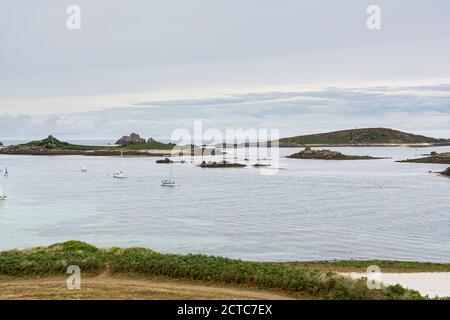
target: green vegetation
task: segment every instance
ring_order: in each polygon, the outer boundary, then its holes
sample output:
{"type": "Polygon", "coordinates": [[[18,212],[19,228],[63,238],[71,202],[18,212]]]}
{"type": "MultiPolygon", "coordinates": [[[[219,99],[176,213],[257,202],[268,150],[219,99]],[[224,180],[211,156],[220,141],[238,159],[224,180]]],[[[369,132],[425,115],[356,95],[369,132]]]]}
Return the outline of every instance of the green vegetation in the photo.
{"type": "Polygon", "coordinates": [[[280,146],[299,145],[356,145],[379,144],[409,144],[430,143],[435,144],[449,142],[448,140],[431,138],[419,135],[410,134],[391,129],[381,128],[366,128],[364,129],[345,130],[326,133],[305,135],[279,139],[280,146]]]}
{"type": "Polygon", "coordinates": [[[89,146],[79,145],[69,144],[71,143],[61,141],[55,138],[51,135],[46,138],[42,140],[33,141],[25,144],[23,144],[18,146],[22,146],[34,148],[44,148],[50,150],[56,149],[63,150],[97,150],[102,148],[103,147],[89,146]]]}
{"type": "Polygon", "coordinates": [[[175,279],[199,281],[218,284],[228,284],[253,288],[279,291],[302,297],[329,299],[418,299],[422,298],[418,292],[405,289],[398,285],[385,287],[379,290],[368,290],[365,280],[353,280],[331,272],[324,272],[307,268],[303,268],[275,263],[266,263],[248,262],[219,257],[192,254],[186,255],[162,254],[148,249],[140,248],[120,249],[122,248],[100,249],[82,242],[70,241],[64,243],[56,244],[46,247],[23,250],[13,250],[0,253],[0,275],[17,276],[36,276],[61,275],[66,273],[67,266],[74,264],[79,266],[83,272],[97,274],[106,271],[113,273],[136,275],[152,277],[157,276],[167,277],[175,279]]]}
{"type": "Polygon", "coordinates": [[[92,155],[90,156],[101,155],[105,156],[120,155],[121,150],[126,155],[147,155],[149,150],[154,150],[171,151],[175,146],[175,144],[167,144],[151,139],[147,142],[135,143],[122,146],[92,146],[71,144],[67,142],[61,141],[51,135],[42,140],[32,141],[24,144],[14,145],[1,149],[0,153],[5,154],[20,154],[43,155],[92,155]]]}
{"type": "Polygon", "coordinates": [[[172,150],[175,146],[175,144],[171,144],[171,143],[167,144],[159,142],[153,142],[149,143],[142,143],[132,144],[124,146],[118,147],[112,147],[115,148],[125,150],[152,150],[150,149],[159,150],[172,150]]]}
{"type": "Polygon", "coordinates": [[[379,266],[382,272],[450,272],[450,264],[421,262],[399,261],[377,260],[343,260],[341,261],[324,261],[302,262],[282,263],[286,265],[299,268],[310,268],[324,271],[347,272],[365,272],[369,266],[374,265],[379,266]]]}
{"type": "Polygon", "coordinates": [[[50,150],[56,149],[65,150],[147,150],[151,149],[164,150],[171,150],[176,145],[161,143],[156,141],[148,143],[140,143],[123,146],[107,147],[109,146],[90,146],[70,144],[71,143],[61,141],[57,139],[51,135],[45,139],[31,142],[20,145],[22,146],[40,148],[44,148],[50,150]]]}

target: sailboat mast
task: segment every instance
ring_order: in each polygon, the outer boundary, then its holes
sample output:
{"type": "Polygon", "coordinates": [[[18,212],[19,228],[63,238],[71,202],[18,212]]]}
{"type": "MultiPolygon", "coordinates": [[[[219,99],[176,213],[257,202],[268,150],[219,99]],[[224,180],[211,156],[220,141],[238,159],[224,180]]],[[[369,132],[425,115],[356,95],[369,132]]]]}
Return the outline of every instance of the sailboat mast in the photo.
{"type": "Polygon", "coordinates": [[[121,168],[122,166],[121,171],[124,172],[124,168],[123,157],[123,152],[121,149],[121,168]]]}

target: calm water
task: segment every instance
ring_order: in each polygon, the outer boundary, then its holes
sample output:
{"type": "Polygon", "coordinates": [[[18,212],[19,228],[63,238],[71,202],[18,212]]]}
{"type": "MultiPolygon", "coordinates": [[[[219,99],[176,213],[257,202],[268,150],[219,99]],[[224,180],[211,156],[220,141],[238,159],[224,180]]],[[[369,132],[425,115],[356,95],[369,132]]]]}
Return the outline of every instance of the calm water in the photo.
{"type": "MultiPolygon", "coordinates": [[[[169,166],[155,164],[155,158],[126,158],[124,162],[129,179],[123,180],[112,179],[112,174],[121,167],[121,158],[70,156],[60,157],[0,156],[0,166],[9,168],[9,178],[1,176],[0,181],[8,195],[8,199],[0,202],[0,249],[19,248],[49,244],[70,239],[82,240],[100,246],[142,246],[165,252],[182,253],[201,253],[253,260],[274,260],[362,259],[371,258],[450,262],[450,180],[427,171],[441,171],[449,166],[432,164],[395,164],[395,159],[414,157],[435,150],[439,152],[450,151],[449,147],[417,149],[411,148],[336,148],[348,154],[365,154],[394,157],[394,159],[363,161],[326,161],[281,159],[281,169],[276,175],[264,176],[256,168],[234,169],[202,169],[188,163],[173,165],[174,174],[180,186],[173,188],[160,187],[160,179],[169,173],[169,166]],[[88,173],[80,172],[80,166],[87,166],[88,173]]],[[[292,154],[297,149],[282,149],[282,155],[292,154]]]]}

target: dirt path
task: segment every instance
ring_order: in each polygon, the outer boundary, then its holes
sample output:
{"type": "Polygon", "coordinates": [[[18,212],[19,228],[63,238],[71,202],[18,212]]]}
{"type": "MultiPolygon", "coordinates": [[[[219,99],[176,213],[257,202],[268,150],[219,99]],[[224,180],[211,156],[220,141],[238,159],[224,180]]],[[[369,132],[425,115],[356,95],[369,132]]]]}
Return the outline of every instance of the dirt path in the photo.
{"type": "Polygon", "coordinates": [[[273,299],[293,299],[291,297],[271,292],[237,288],[226,286],[221,287],[216,285],[212,286],[185,281],[171,280],[154,280],[134,278],[123,276],[109,276],[102,275],[98,276],[84,277],[81,280],[81,290],[68,290],[66,284],[66,277],[53,277],[22,279],[14,278],[0,278],[0,299],[254,299],[258,300],[273,299]]]}

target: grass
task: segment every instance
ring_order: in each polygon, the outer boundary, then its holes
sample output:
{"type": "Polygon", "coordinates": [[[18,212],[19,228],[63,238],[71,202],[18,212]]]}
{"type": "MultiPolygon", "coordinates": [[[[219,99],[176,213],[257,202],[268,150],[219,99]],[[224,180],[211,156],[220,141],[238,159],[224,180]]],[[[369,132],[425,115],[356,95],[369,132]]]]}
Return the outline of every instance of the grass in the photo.
{"type": "Polygon", "coordinates": [[[71,150],[97,150],[102,148],[103,147],[93,146],[77,145],[62,141],[59,140],[50,135],[50,136],[42,140],[34,141],[32,141],[18,146],[33,147],[38,147],[47,149],[52,150],[52,149],[71,150]]]}
{"type": "Polygon", "coordinates": [[[145,143],[133,144],[125,146],[91,146],[71,144],[67,142],[61,141],[57,139],[52,136],[50,136],[42,140],[34,141],[20,145],[27,147],[35,147],[44,148],[50,150],[56,149],[57,150],[85,150],[89,151],[102,150],[148,150],[152,149],[161,150],[170,150],[174,148],[175,144],[168,144],[157,142],[145,143]]]}
{"type": "Polygon", "coordinates": [[[302,262],[282,263],[285,265],[300,268],[310,268],[323,271],[346,272],[365,272],[369,266],[375,265],[379,267],[382,272],[450,272],[450,264],[422,262],[399,261],[377,260],[343,260],[341,261],[324,261],[302,262]]]}
{"type": "Polygon", "coordinates": [[[280,139],[280,144],[292,143],[301,144],[333,145],[344,144],[344,145],[349,144],[387,144],[392,143],[396,144],[401,143],[430,143],[445,142],[445,139],[438,139],[406,133],[395,130],[383,128],[368,128],[364,129],[345,130],[318,134],[313,134],[280,139]]]}
{"type": "Polygon", "coordinates": [[[154,142],[152,143],[145,143],[133,144],[121,147],[114,147],[116,148],[124,150],[149,150],[153,149],[158,150],[172,150],[175,146],[175,144],[167,144],[158,142],[154,142]]]}
{"type": "Polygon", "coordinates": [[[384,287],[379,290],[368,290],[365,280],[353,280],[334,273],[276,263],[267,263],[249,262],[219,257],[192,254],[186,255],[164,254],[143,248],[120,248],[100,249],[86,243],[75,241],[70,241],[45,247],[22,250],[13,250],[0,253],[0,275],[7,276],[38,276],[65,275],[67,266],[74,264],[79,266],[83,273],[99,274],[105,271],[115,274],[137,275],[151,277],[165,277],[173,279],[199,281],[214,284],[234,285],[263,290],[273,290],[301,297],[307,297],[323,299],[418,299],[422,298],[418,292],[402,288],[400,285],[384,287]]]}

